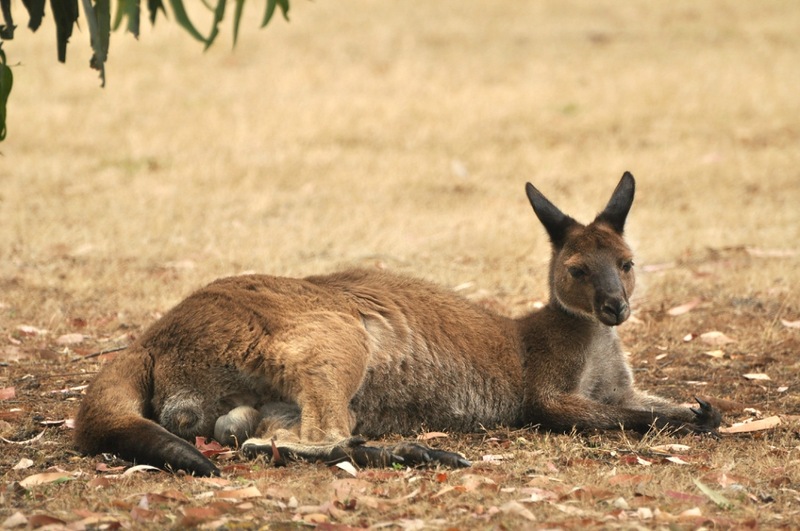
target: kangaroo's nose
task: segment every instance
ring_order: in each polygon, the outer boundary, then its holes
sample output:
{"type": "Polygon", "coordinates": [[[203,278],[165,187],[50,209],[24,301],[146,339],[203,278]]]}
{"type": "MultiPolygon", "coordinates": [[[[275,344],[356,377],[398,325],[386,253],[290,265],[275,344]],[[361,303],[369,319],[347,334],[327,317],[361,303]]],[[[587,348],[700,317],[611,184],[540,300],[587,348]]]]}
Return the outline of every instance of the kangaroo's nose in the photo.
{"type": "Polygon", "coordinates": [[[605,324],[609,326],[615,326],[620,324],[628,318],[630,312],[628,303],[622,299],[612,299],[604,302],[601,308],[599,319],[605,324]]]}

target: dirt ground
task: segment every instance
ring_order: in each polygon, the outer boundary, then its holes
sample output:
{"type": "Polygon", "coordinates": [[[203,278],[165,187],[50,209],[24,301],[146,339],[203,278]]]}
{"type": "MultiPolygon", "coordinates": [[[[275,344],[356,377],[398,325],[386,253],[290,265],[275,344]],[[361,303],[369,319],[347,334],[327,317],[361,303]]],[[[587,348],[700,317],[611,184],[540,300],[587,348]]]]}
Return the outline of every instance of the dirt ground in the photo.
{"type": "Polygon", "coordinates": [[[8,136],[0,149],[0,523],[5,528],[85,529],[199,527],[218,529],[327,529],[782,528],[800,527],[800,143],[800,10],[790,1],[740,2],[434,2],[292,2],[291,23],[278,20],[259,32],[260,8],[248,5],[237,49],[230,50],[230,28],[208,52],[165,19],[145,29],[139,41],[120,32],[113,34],[105,90],[88,66],[88,34],[73,34],[66,65],[57,64],[51,17],[36,35],[22,28],[5,47],[16,81],[9,104],[8,136]],[[548,243],[522,192],[530,180],[567,213],[589,222],[626,169],[637,177],[637,197],[625,231],[636,254],[637,287],[633,318],[619,328],[641,388],[683,402],[706,396],[723,409],[726,432],[719,439],[661,434],[598,433],[561,435],[498,428],[475,434],[419,434],[430,445],[460,451],[475,463],[468,469],[345,470],[320,464],[293,464],[280,468],[205,447],[225,473],[215,481],[137,469],[111,456],[81,456],[71,446],[71,421],[86,384],[113,353],[91,355],[125,345],[191,291],[218,277],[253,271],[294,276],[326,272],[352,265],[387,268],[436,281],[498,312],[517,316],[546,299],[548,243]]]}

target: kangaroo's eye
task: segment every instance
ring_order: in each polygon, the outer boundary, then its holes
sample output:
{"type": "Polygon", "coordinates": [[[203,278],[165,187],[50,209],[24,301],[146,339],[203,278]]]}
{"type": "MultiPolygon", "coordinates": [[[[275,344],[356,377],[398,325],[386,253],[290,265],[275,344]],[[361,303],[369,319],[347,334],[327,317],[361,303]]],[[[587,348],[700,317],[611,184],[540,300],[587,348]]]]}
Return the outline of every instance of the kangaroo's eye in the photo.
{"type": "Polygon", "coordinates": [[[574,279],[578,280],[582,279],[587,276],[587,272],[583,268],[576,266],[569,266],[568,270],[570,274],[574,279]]]}
{"type": "Polygon", "coordinates": [[[630,272],[634,265],[634,261],[627,261],[622,264],[621,269],[625,272],[630,272]]]}

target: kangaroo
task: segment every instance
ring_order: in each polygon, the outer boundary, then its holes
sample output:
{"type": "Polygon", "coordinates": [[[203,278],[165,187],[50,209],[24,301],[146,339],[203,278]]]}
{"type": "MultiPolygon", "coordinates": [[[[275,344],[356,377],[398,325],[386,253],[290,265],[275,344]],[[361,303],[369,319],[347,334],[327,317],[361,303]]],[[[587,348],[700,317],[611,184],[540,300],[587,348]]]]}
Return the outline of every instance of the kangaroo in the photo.
{"type": "Polygon", "coordinates": [[[263,453],[279,462],[291,458],[331,461],[349,458],[361,465],[439,463],[455,467],[471,464],[462,455],[409,443],[386,447],[366,445],[364,440],[390,433],[409,434],[422,429],[471,433],[485,427],[536,427],[558,431],[625,428],[639,432],[667,428],[686,433],[715,433],[722,420],[717,410],[700,399],[696,408],[684,407],[638,390],[614,328],[630,317],[629,300],[635,285],[631,250],[623,239],[624,225],[634,197],[635,179],[626,171],[602,212],[587,226],[565,215],[529,182],[526,195],[553,244],[549,272],[550,301],[539,310],[512,320],[494,313],[431,283],[383,271],[358,269],[301,279],[249,275],[220,279],[190,295],[151,326],[138,340],[101,370],[86,391],[76,418],[76,445],[86,453],[112,452],[128,460],[204,475],[219,474],[218,468],[191,444],[195,436],[215,437],[223,443],[237,444],[247,457],[263,453]]]}

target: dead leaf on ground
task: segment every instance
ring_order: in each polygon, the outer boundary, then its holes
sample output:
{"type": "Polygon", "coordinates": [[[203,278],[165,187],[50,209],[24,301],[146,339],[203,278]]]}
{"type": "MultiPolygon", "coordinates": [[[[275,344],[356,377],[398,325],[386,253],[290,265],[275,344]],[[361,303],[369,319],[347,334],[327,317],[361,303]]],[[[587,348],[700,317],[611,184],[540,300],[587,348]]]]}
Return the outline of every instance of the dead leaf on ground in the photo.
{"type": "Polygon", "coordinates": [[[438,438],[446,438],[450,436],[446,433],[442,432],[427,432],[419,435],[417,438],[419,440],[426,441],[438,438]]]}
{"type": "Polygon", "coordinates": [[[6,387],[8,388],[4,388],[0,389],[0,400],[5,400],[15,398],[16,394],[15,391],[15,387],[6,387]]]}
{"type": "Polygon", "coordinates": [[[4,529],[9,529],[26,526],[28,523],[28,518],[21,512],[17,511],[3,521],[0,525],[4,529]]]}
{"type": "Polygon", "coordinates": [[[45,335],[49,333],[48,330],[43,329],[30,325],[17,325],[16,329],[21,335],[26,336],[34,336],[45,335]]]}
{"type": "Polygon", "coordinates": [[[680,305],[672,308],[667,311],[667,314],[671,316],[677,316],[685,314],[689,312],[699,305],[703,300],[697,296],[690,301],[680,305]]]}
{"type": "Polygon", "coordinates": [[[719,432],[729,434],[754,432],[755,431],[761,431],[771,429],[781,424],[781,419],[777,416],[772,416],[766,418],[749,422],[735,424],[729,427],[723,427],[719,428],[719,432]]]}
{"type": "Polygon", "coordinates": [[[685,453],[689,451],[692,447],[682,444],[673,443],[669,444],[658,445],[650,447],[650,451],[657,453],[666,454],[685,453]]]}
{"type": "Polygon", "coordinates": [[[13,467],[13,470],[21,470],[29,468],[35,463],[30,459],[26,458],[21,458],[19,462],[13,467]]]}
{"type": "Polygon", "coordinates": [[[189,527],[195,527],[210,520],[220,517],[224,513],[215,507],[186,507],[182,509],[183,515],[179,522],[179,526],[184,528],[189,527]]]}
{"type": "Polygon", "coordinates": [[[735,342],[736,340],[731,338],[727,336],[723,333],[719,331],[710,331],[700,334],[699,339],[704,343],[712,345],[723,345],[735,342]]]}
{"type": "Polygon", "coordinates": [[[68,474],[63,472],[45,472],[32,475],[25,478],[19,482],[20,485],[26,488],[49,483],[69,481],[73,480],[74,478],[68,474]]]}
{"type": "Polygon", "coordinates": [[[138,472],[163,472],[162,470],[156,467],[149,465],[142,464],[140,465],[136,465],[129,468],[122,473],[122,476],[129,476],[138,472]]]}
{"type": "Polygon", "coordinates": [[[244,488],[232,490],[222,490],[216,492],[216,497],[225,498],[247,499],[248,498],[261,497],[262,495],[258,488],[254,486],[244,488]]]}
{"type": "Polygon", "coordinates": [[[732,502],[719,492],[712,489],[697,479],[693,478],[693,481],[700,491],[708,497],[712,501],[721,508],[725,509],[729,509],[733,507],[732,502]]]}
{"type": "Polygon", "coordinates": [[[800,329],[800,320],[790,321],[781,318],[781,322],[785,327],[789,328],[800,329]]]}
{"type": "Polygon", "coordinates": [[[746,251],[750,256],[762,258],[791,258],[800,255],[800,251],[791,249],[767,249],[750,247],[746,247],[746,251]]]}
{"type": "Polygon", "coordinates": [[[520,503],[516,501],[509,501],[499,507],[500,511],[507,514],[512,514],[523,517],[527,520],[535,522],[536,518],[532,512],[520,503]]]}
{"type": "Polygon", "coordinates": [[[60,336],[55,340],[56,344],[65,346],[68,345],[74,345],[79,344],[85,340],[86,336],[80,333],[68,333],[60,336]]]}
{"type": "Polygon", "coordinates": [[[768,381],[772,379],[766,374],[764,373],[748,373],[743,375],[744,378],[750,380],[768,381]]]}
{"type": "Polygon", "coordinates": [[[28,526],[35,529],[46,526],[63,526],[67,523],[65,521],[48,515],[42,514],[33,515],[28,518],[28,526]]]}

